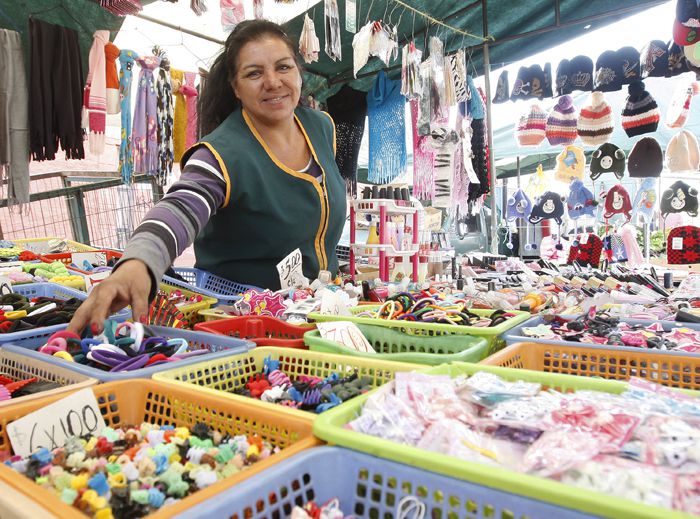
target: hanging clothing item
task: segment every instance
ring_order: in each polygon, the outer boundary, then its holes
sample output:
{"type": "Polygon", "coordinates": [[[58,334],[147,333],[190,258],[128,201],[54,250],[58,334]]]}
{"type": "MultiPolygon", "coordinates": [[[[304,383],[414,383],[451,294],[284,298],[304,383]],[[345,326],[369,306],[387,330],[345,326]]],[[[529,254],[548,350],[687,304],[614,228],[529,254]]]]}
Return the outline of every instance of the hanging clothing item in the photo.
{"type": "Polygon", "coordinates": [[[439,208],[450,208],[451,194],[452,183],[455,171],[456,153],[459,143],[459,139],[456,132],[446,127],[437,127],[432,130],[430,145],[433,149],[435,153],[434,158],[434,179],[435,191],[432,206],[439,208]]]}
{"type": "Polygon", "coordinates": [[[30,59],[30,150],[35,161],[54,160],[59,146],[65,151],[66,159],[84,159],[83,137],[81,123],[81,111],[84,87],[81,55],[77,31],[42,21],[29,17],[30,59]]]}
{"type": "Polygon", "coordinates": [[[104,153],[106,121],[106,65],[105,46],[109,39],[109,31],[99,30],[94,32],[94,39],[89,55],[89,70],[84,91],[83,108],[83,127],[88,131],[88,140],[90,152],[97,155],[104,153]]]}
{"type": "Polygon", "coordinates": [[[413,166],[414,170],[413,185],[413,195],[418,199],[424,201],[433,199],[434,195],[434,151],[429,145],[431,137],[424,135],[420,135],[418,130],[419,120],[419,99],[411,99],[410,104],[413,140],[413,166]]]}
{"type": "Polygon", "coordinates": [[[299,42],[299,51],[305,63],[310,63],[318,61],[320,49],[320,43],[315,31],[315,27],[313,21],[306,12],[304,19],[304,23],[299,42]]]}
{"type": "Polygon", "coordinates": [[[359,70],[366,65],[369,59],[370,45],[373,23],[371,22],[364,26],[354,35],[352,43],[353,49],[353,74],[355,78],[359,70]]]}
{"type": "Polygon", "coordinates": [[[264,19],[263,0],[253,0],[254,10],[254,15],[255,19],[264,19]]]}
{"type": "Polygon", "coordinates": [[[414,46],[416,42],[412,41],[402,47],[402,59],[401,78],[402,84],[401,93],[408,99],[413,99],[419,97],[422,93],[422,88],[420,70],[420,64],[422,57],[422,52],[414,46]]]}
{"type": "Polygon", "coordinates": [[[366,93],[355,90],[345,84],[338,93],[327,99],[328,112],[335,123],[336,133],[336,162],[342,177],[345,181],[348,193],[354,195],[357,190],[357,167],[360,148],[365,126],[365,120],[367,113],[367,106],[366,93]]]}
{"type": "Polygon", "coordinates": [[[245,19],[245,10],[242,0],[220,0],[221,20],[222,28],[226,33],[230,33],[240,23],[245,19]]]}
{"type": "Polygon", "coordinates": [[[185,96],[181,89],[184,84],[184,71],[171,68],[171,73],[172,91],[175,99],[174,114],[174,126],[173,130],[174,148],[174,159],[176,163],[179,163],[182,156],[186,149],[187,105],[185,96]]]}
{"type": "Polygon", "coordinates": [[[445,85],[445,58],[443,52],[444,48],[441,40],[433,36],[429,39],[430,59],[431,68],[430,73],[430,87],[431,117],[430,119],[431,129],[445,125],[449,117],[449,107],[447,104],[445,85]]]}
{"type": "Polygon", "coordinates": [[[131,100],[132,70],[138,55],[132,50],[125,49],[120,51],[119,62],[120,60],[119,85],[119,90],[121,114],[121,141],[119,155],[119,163],[118,170],[123,181],[126,185],[132,182],[133,167],[132,140],[132,123],[131,100]]]}
{"type": "Polygon", "coordinates": [[[449,57],[449,65],[452,81],[454,85],[455,97],[456,102],[464,102],[468,100],[468,86],[466,80],[467,77],[464,51],[461,49],[449,57]]]}
{"type": "Polygon", "coordinates": [[[208,9],[204,0],[190,0],[190,9],[194,12],[196,16],[202,16],[208,9]]]}
{"type": "Polygon", "coordinates": [[[157,107],[157,132],[158,154],[158,168],[156,176],[158,185],[165,186],[172,171],[174,158],[173,139],[173,126],[174,114],[172,90],[172,86],[170,76],[170,61],[166,58],[162,58],[156,81],[157,107]]]}
{"type": "Polygon", "coordinates": [[[154,81],[153,70],[160,65],[161,58],[154,56],[141,56],[136,60],[141,68],[139,78],[132,133],[132,146],[134,158],[134,172],[156,175],[158,169],[158,147],[156,122],[157,112],[157,99],[154,81]]]}
{"type": "Polygon", "coordinates": [[[384,71],[380,71],[371,90],[367,94],[367,101],[369,125],[369,181],[375,183],[389,183],[404,172],[406,167],[405,124],[405,98],[400,94],[401,81],[393,81],[388,79],[384,71]]]}
{"type": "Polygon", "coordinates": [[[452,180],[452,184],[450,208],[450,215],[453,220],[459,215],[469,214],[469,184],[479,180],[474,170],[472,162],[471,137],[472,137],[471,120],[468,118],[463,118],[458,112],[456,123],[457,132],[459,139],[456,153],[454,175],[452,180]]]}
{"type": "Polygon", "coordinates": [[[120,49],[110,42],[105,45],[105,64],[106,86],[106,108],[107,114],[116,114],[120,112],[119,85],[119,78],[117,70],[116,61],[120,55],[120,49]]]}
{"type": "Polygon", "coordinates": [[[104,9],[117,16],[137,15],[143,8],[140,0],[94,0],[104,9]]]}
{"type": "MultiPolygon", "coordinates": [[[[478,119],[474,118],[471,124],[472,132],[472,151],[473,155],[472,162],[475,171],[480,183],[471,182],[469,188],[469,200],[474,201],[481,196],[490,193],[489,174],[489,151],[487,138],[488,132],[486,118],[478,119]]],[[[474,89],[472,92],[472,98],[476,97],[480,99],[479,104],[485,104],[485,98],[481,89],[474,89]]]]}
{"type": "Polygon", "coordinates": [[[187,111],[187,121],[185,137],[185,148],[187,149],[197,142],[198,135],[197,128],[197,100],[198,92],[195,86],[195,79],[197,75],[195,72],[185,72],[185,85],[180,90],[185,96],[187,111]]]}
{"type": "Polygon", "coordinates": [[[7,196],[9,206],[28,203],[30,179],[29,174],[29,127],[28,104],[28,89],[20,33],[0,28],[0,68],[3,72],[0,76],[0,180],[6,180],[8,185],[7,196]]]}
{"type": "MultiPolygon", "coordinates": [[[[197,105],[197,113],[201,112],[201,106],[200,106],[202,94],[205,91],[208,78],[209,71],[201,67],[198,67],[199,82],[197,88],[198,92],[197,105]]],[[[200,137],[204,135],[202,128],[202,120],[198,118],[197,121],[197,133],[200,137]]]]}
{"type": "Polygon", "coordinates": [[[334,61],[338,61],[342,60],[342,52],[340,31],[339,14],[337,0],[324,0],[324,13],[325,35],[325,53],[334,61]]]}

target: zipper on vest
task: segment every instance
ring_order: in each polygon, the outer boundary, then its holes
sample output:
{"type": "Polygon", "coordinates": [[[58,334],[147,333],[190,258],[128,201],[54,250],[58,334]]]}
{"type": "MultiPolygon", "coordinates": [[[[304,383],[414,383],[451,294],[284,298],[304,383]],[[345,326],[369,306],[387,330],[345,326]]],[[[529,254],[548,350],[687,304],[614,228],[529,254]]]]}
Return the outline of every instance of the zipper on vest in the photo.
{"type": "Polygon", "coordinates": [[[321,257],[319,257],[319,270],[326,270],[328,266],[328,260],[325,247],[325,238],[328,226],[330,209],[328,201],[326,175],[324,168],[321,166],[319,160],[319,166],[322,172],[321,192],[320,201],[322,206],[319,236],[318,241],[318,249],[321,253],[321,257]],[[325,212],[325,219],[324,216],[324,210],[325,212]]]}

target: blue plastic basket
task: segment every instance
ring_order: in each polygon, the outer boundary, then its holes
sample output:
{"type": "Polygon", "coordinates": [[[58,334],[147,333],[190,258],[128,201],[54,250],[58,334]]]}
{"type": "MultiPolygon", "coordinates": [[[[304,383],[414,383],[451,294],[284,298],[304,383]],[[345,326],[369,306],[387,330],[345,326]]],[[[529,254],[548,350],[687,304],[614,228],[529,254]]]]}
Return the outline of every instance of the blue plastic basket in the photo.
{"type": "MultiPolygon", "coordinates": [[[[543,317],[536,316],[508,331],[503,337],[508,345],[523,342],[539,343],[560,346],[567,345],[605,350],[614,349],[624,351],[639,352],[640,348],[628,346],[615,346],[557,340],[543,339],[535,337],[529,337],[524,335],[523,328],[534,327],[544,323],[543,317]]],[[[622,319],[620,321],[633,325],[641,325],[648,326],[656,323],[661,324],[666,331],[679,327],[684,327],[700,331],[700,324],[696,324],[671,321],[661,321],[622,319]]],[[[655,349],[653,350],[643,350],[661,354],[690,356],[693,357],[700,357],[700,353],[695,353],[683,351],[679,351],[659,350],[655,349]]]]}
{"type": "Polygon", "coordinates": [[[319,447],[306,450],[283,461],[234,487],[230,491],[218,495],[177,516],[178,518],[227,517],[234,519],[289,517],[293,507],[312,500],[321,505],[334,498],[338,498],[341,510],[347,515],[375,518],[398,517],[397,507],[404,496],[413,496],[426,504],[425,518],[489,518],[538,519],[547,518],[578,519],[595,517],[587,514],[430,472],[415,467],[373,457],[363,453],[336,447],[319,447]]]}
{"type": "Polygon", "coordinates": [[[165,275],[161,280],[166,284],[193,291],[193,287],[201,294],[218,299],[219,304],[229,304],[238,300],[241,294],[250,289],[255,289],[260,290],[258,287],[237,283],[197,268],[179,267],[175,267],[174,271],[187,281],[186,283],[174,278],[165,275]]]}
{"type": "MultiPolygon", "coordinates": [[[[44,283],[34,283],[13,285],[13,291],[28,298],[41,297],[51,297],[65,300],[75,298],[83,301],[87,298],[87,294],[82,291],[58,284],[46,282],[44,283]]],[[[14,332],[5,334],[0,334],[0,345],[11,343],[22,345],[27,341],[32,344],[36,339],[43,344],[54,332],[67,328],[66,324],[50,326],[30,330],[14,332]]],[[[122,323],[130,317],[130,312],[125,309],[110,317],[112,319],[122,323]]]]}
{"type": "Polygon", "coordinates": [[[211,353],[180,360],[176,363],[165,363],[126,372],[118,372],[112,373],[82,364],[71,362],[36,351],[40,347],[46,342],[46,337],[38,337],[24,341],[20,344],[9,344],[2,347],[8,350],[21,353],[28,357],[37,358],[49,363],[92,377],[102,382],[108,382],[139,378],[149,378],[155,373],[171,369],[175,366],[183,366],[207,360],[213,360],[223,357],[244,353],[255,347],[254,343],[247,341],[219,335],[173,328],[154,326],[148,327],[155,335],[167,338],[182,338],[188,341],[191,349],[208,349],[211,353]]]}

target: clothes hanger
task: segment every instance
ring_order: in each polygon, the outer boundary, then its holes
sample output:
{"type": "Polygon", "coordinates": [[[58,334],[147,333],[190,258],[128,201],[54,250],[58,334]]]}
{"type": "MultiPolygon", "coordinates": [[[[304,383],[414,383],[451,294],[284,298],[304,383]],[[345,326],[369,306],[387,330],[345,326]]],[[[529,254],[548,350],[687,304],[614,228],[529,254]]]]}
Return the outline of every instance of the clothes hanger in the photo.
{"type": "Polygon", "coordinates": [[[59,3],[49,8],[31,13],[29,14],[29,18],[33,18],[37,15],[44,14],[51,12],[57,9],[60,9],[68,15],[83,31],[85,33],[92,36],[94,31],[88,30],[78,18],[76,18],[73,14],[63,3],[59,3]]]}

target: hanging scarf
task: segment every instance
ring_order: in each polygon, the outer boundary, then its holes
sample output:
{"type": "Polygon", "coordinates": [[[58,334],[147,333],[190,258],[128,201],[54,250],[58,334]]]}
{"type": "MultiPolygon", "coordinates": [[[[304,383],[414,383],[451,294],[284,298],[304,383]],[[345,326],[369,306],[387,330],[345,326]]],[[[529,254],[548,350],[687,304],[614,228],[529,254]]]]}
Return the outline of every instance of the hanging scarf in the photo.
{"type": "Polygon", "coordinates": [[[136,100],[132,133],[132,144],[134,159],[134,171],[154,175],[158,172],[158,150],[156,118],[157,114],[157,99],[154,82],[153,70],[160,65],[161,58],[154,56],[142,56],[136,60],[141,67],[136,100]]]}
{"type": "Polygon", "coordinates": [[[166,58],[162,58],[156,82],[157,102],[157,131],[158,153],[158,170],[156,175],[158,185],[162,186],[166,185],[168,178],[171,174],[174,160],[173,141],[173,104],[172,87],[170,75],[170,63],[166,58]]]}
{"type": "Polygon", "coordinates": [[[197,100],[198,92],[195,86],[195,79],[197,74],[194,72],[185,72],[185,85],[180,90],[185,96],[187,111],[187,120],[185,136],[185,146],[186,150],[197,142],[197,100]]]}
{"type": "Polygon", "coordinates": [[[342,176],[345,180],[348,193],[356,195],[357,185],[356,175],[360,148],[365,126],[365,121],[367,112],[366,93],[355,90],[345,84],[334,96],[327,99],[328,112],[336,124],[336,162],[342,176]]]}
{"type": "Polygon", "coordinates": [[[224,32],[229,33],[234,30],[237,25],[245,19],[245,10],[242,0],[220,0],[221,20],[222,28],[224,32]]]}
{"type": "Polygon", "coordinates": [[[135,59],[139,57],[134,51],[125,49],[120,52],[119,59],[120,63],[119,84],[119,90],[121,109],[121,140],[119,156],[119,165],[118,170],[124,183],[128,184],[132,182],[133,164],[132,143],[131,139],[132,125],[131,100],[132,68],[133,69],[135,59]]]}
{"type": "Polygon", "coordinates": [[[174,158],[175,162],[179,163],[186,149],[187,106],[185,95],[181,90],[184,85],[184,71],[176,69],[171,69],[171,73],[172,91],[175,98],[173,138],[174,140],[174,158]]]}
{"type": "Polygon", "coordinates": [[[84,91],[83,108],[83,128],[89,128],[88,140],[90,152],[99,156],[104,152],[106,120],[106,67],[105,46],[109,39],[109,30],[99,30],[94,32],[94,39],[89,55],[89,70],[84,91]]]}
{"type": "Polygon", "coordinates": [[[389,183],[404,172],[406,167],[405,118],[405,98],[400,94],[401,82],[389,80],[384,71],[380,71],[367,97],[369,128],[369,181],[375,183],[389,183]]]}
{"type": "Polygon", "coordinates": [[[119,85],[119,78],[117,70],[116,61],[120,55],[120,49],[110,42],[105,45],[105,65],[106,87],[106,108],[107,114],[116,114],[120,112],[119,85]]]}
{"type": "Polygon", "coordinates": [[[340,29],[338,5],[336,0],[324,0],[325,51],[329,58],[334,61],[338,61],[342,60],[342,53],[340,29]]]}
{"type": "Polygon", "coordinates": [[[414,170],[413,191],[413,195],[420,200],[424,201],[433,199],[434,195],[434,153],[432,149],[429,145],[430,136],[426,135],[420,135],[418,131],[419,103],[419,99],[412,99],[410,103],[412,127],[413,139],[413,164],[414,170]]]}

